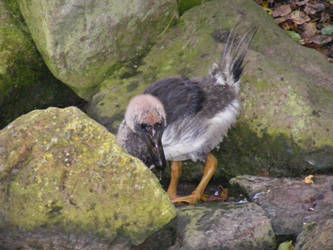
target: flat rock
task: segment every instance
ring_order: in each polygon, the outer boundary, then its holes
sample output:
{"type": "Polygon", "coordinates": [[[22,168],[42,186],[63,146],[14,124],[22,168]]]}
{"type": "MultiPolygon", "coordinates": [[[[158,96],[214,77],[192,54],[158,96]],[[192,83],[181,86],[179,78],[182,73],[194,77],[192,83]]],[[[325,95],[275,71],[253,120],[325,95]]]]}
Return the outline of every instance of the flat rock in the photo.
{"type": "Polygon", "coordinates": [[[333,249],[333,219],[328,219],[327,221],[321,224],[313,223],[306,225],[303,231],[297,238],[297,242],[294,249],[297,250],[311,250],[316,249],[325,250],[329,250],[333,249]]]}
{"type": "Polygon", "coordinates": [[[271,220],[275,234],[279,237],[295,237],[302,232],[304,226],[314,223],[321,225],[333,217],[333,176],[319,176],[313,177],[314,184],[306,184],[303,179],[259,177],[255,176],[241,176],[231,179],[230,183],[237,185],[242,189],[251,200],[263,208],[271,220]]]}
{"type": "Polygon", "coordinates": [[[127,239],[133,244],[140,244],[150,235],[161,228],[176,216],[175,209],[156,178],[142,162],[126,153],[116,142],[114,136],[102,126],[88,117],[77,108],[71,107],[65,109],[51,108],[44,110],[37,110],[20,117],[0,131],[0,228],[2,232],[0,236],[0,246],[5,248],[14,243],[19,244],[35,238],[35,248],[45,240],[47,245],[65,239],[61,244],[70,245],[76,241],[97,246],[102,241],[112,242],[118,235],[127,239]],[[91,241],[83,236],[90,236],[91,241]],[[27,235],[24,240],[21,235],[27,235]]]}
{"type": "Polygon", "coordinates": [[[177,240],[175,245],[169,249],[274,249],[276,246],[275,238],[270,221],[265,214],[265,211],[257,205],[253,203],[238,204],[229,202],[227,203],[219,202],[221,203],[215,203],[177,208],[177,240]]]}

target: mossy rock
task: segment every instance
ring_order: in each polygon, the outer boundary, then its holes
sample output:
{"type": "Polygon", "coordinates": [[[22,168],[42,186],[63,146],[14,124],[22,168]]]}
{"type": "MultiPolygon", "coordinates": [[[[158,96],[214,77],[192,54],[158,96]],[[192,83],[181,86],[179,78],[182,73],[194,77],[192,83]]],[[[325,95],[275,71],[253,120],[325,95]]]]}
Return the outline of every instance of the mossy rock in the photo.
{"type": "MultiPolygon", "coordinates": [[[[314,50],[303,47],[296,43],[253,1],[240,0],[234,1],[220,0],[222,1],[208,1],[185,12],[175,26],[169,28],[152,48],[135,70],[136,74],[126,75],[126,68],[121,68],[111,77],[103,82],[99,91],[91,100],[87,113],[108,127],[111,131],[116,132],[130,98],[142,92],[155,81],[174,76],[197,77],[206,76],[213,62],[218,60],[223,51],[225,41],[222,36],[238,22],[244,30],[256,25],[258,30],[248,53],[245,71],[242,80],[240,97],[243,104],[243,109],[235,128],[231,129],[218,151],[213,151],[219,161],[219,167],[214,180],[218,181],[242,174],[256,174],[278,176],[295,176],[305,173],[319,172],[323,173],[333,171],[333,121],[332,117],[333,103],[333,65],[327,62],[324,56],[314,50]]],[[[203,165],[197,164],[188,175],[184,170],[184,178],[188,177],[189,181],[198,180],[202,175],[203,165]]]]}
{"type": "Polygon", "coordinates": [[[45,108],[51,106],[65,106],[76,105],[84,102],[74,94],[74,92],[54,77],[44,63],[33,42],[28,29],[24,22],[23,18],[20,13],[17,1],[0,0],[0,129],[21,115],[37,108],[45,108]]]}
{"type": "Polygon", "coordinates": [[[294,249],[297,250],[307,250],[316,249],[329,250],[333,248],[333,221],[332,219],[328,219],[328,220],[319,224],[314,222],[306,224],[302,233],[298,235],[296,244],[294,249]]]}
{"type": "Polygon", "coordinates": [[[18,2],[22,14],[28,26],[36,45],[52,73],[63,82],[75,90],[80,97],[88,100],[96,91],[100,83],[117,69],[129,63],[145,54],[155,40],[178,16],[176,0],[148,0],[133,1],[129,0],[117,1],[95,1],[87,3],[86,1],[63,1],[23,0],[18,2]]]}
{"type": "MultiPolygon", "coordinates": [[[[11,89],[34,85],[46,70],[46,68],[43,63],[35,48],[31,38],[27,32],[26,26],[22,23],[19,15],[16,15],[7,9],[8,1],[1,0],[0,3],[0,104],[2,104],[3,100],[7,97],[11,89]]],[[[11,9],[15,9],[15,5],[11,2],[11,9]]]]}
{"type": "Polygon", "coordinates": [[[211,0],[177,0],[178,6],[179,15],[185,14],[184,13],[184,12],[194,7],[202,4],[211,0]]]}
{"type": "Polygon", "coordinates": [[[51,232],[82,234],[89,235],[110,241],[114,240],[118,234],[131,240],[133,244],[142,243],[148,236],[162,227],[175,217],[175,210],[167,195],[161,187],[157,179],[143,163],[124,152],[116,142],[114,136],[108,132],[105,128],[89,118],[77,108],[71,107],[65,109],[51,108],[44,110],[36,110],[19,118],[0,131],[0,228],[9,234],[18,230],[25,232],[36,232],[47,229],[51,232]]]}

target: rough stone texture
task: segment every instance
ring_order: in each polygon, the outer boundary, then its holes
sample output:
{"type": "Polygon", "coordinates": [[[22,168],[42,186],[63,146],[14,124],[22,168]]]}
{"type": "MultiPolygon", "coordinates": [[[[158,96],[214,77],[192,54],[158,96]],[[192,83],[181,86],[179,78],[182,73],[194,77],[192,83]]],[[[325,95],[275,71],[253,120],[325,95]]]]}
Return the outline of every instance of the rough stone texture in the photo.
{"type": "Polygon", "coordinates": [[[319,225],[317,223],[313,223],[306,225],[303,231],[297,238],[297,243],[294,249],[295,250],[311,250],[316,249],[325,250],[329,250],[333,249],[333,219],[330,219],[325,222],[319,225]]]}
{"type": "Polygon", "coordinates": [[[276,245],[274,234],[269,220],[266,216],[264,210],[255,204],[251,203],[240,204],[230,203],[213,203],[209,204],[183,207],[177,209],[177,243],[169,249],[274,249],[276,245]]]}
{"type": "Polygon", "coordinates": [[[20,8],[34,40],[44,60],[54,75],[73,89],[83,98],[89,99],[105,76],[129,62],[134,63],[133,61],[141,57],[158,36],[171,22],[177,18],[177,7],[176,0],[135,0],[119,0],[115,1],[105,0],[99,1],[73,0],[65,1],[23,0],[19,2],[20,8]]]}
{"type": "MultiPolygon", "coordinates": [[[[110,249],[113,245],[110,240],[104,240],[99,237],[95,236],[90,236],[86,234],[62,233],[58,231],[46,230],[37,230],[33,232],[29,232],[16,230],[9,233],[7,229],[0,229],[0,249],[11,250],[15,250],[19,249],[26,250],[45,249],[64,250],[70,249],[91,250],[106,250],[110,249]]],[[[128,243],[129,247],[132,244],[128,243]]]]}
{"type": "Polygon", "coordinates": [[[205,2],[210,1],[208,0],[177,0],[179,13],[181,15],[186,11],[194,7],[195,6],[199,5],[205,2]]]}
{"type": "Polygon", "coordinates": [[[141,243],[151,234],[169,222],[175,215],[175,210],[168,197],[161,187],[157,179],[143,163],[125,153],[115,141],[114,136],[108,132],[105,128],[89,118],[77,108],[71,107],[65,109],[51,108],[44,110],[36,110],[19,118],[0,131],[0,227],[3,231],[0,235],[0,241],[6,242],[6,237],[15,241],[18,230],[31,233],[47,230],[51,232],[60,232],[59,239],[61,234],[86,235],[104,240],[111,241],[119,234],[130,239],[132,243],[137,244],[141,243]]]}
{"type": "Polygon", "coordinates": [[[280,178],[276,178],[249,176],[238,176],[230,181],[233,185],[238,185],[248,196],[252,200],[266,211],[268,216],[271,220],[275,234],[279,237],[295,237],[303,231],[303,226],[314,222],[321,224],[333,217],[333,176],[316,176],[314,179],[314,184],[306,184],[303,179],[280,178]]]}
{"type": "Polygon", "coordinates": [[[44,63],[34,44],[22,17],[20,14],[18,5],[16,1],[8,0],[0,0],[0,129],[21,115],[37,108],[45,108],[51,106],[63,106],[77,105],[83,101],[74,94],[74,92],[54,77],[44,63]]]}
{"type": "MultiPolygon", "coordinates": [[[[166,31],[159,39],[135,70],[136,74],[118,78],[127,68],[121,68],[108,79],[104,81],[98,93],[93,97],[88,109],[90,115],[104,124],[112,131],[116,131],[129,99],[142,91],[155,81],[168,77],[176,76],[199,77],[205,76],[213,63],[217,60],[223,51],[224,31],[228,30],[238,22],[247,28],[252,24],[259,28],[247,57],[247,63],[241,90],[241,97],[243,104],[243,111],[236,126],[225,139],[219,151],[215,152],[220,164],[215,178],[231,177],[242,174],[269,174],[275,176],[296,176],[305,172],[325,172],[332,171],[333,161],[333,89],[333,65],[328,63],[324,56],[314,50],[303,47],[291,40],[285,32],[277,26],[273,19],[264,12],[254,1],[240,0],[232,1],[211,1],[186,11],[177,24],[166,31]]],[[[197,180],[201,175],[201,168],[198,176],[193,176],[197,180]]],[[[187,176],[186,170],[183,176],[187,176]]]]}
{"type": "Polygon", "coordinates": [[[27,29],[23,24],[18,16],[7,9],[8,1],[0,0],[0,105],[2,104],[4,99],[8,94],[12,88],[18,88],[22,86],[31,85],[35,84],[37,79],[43,74],[43,63],[41,59],[38,55],[31,38],[27,33],[27,29]]]}
{"type": "Polygon", "coordinates": [[[65,250],[69,249],[92,250],[137,250],[158,249],[163,250],[167,249],[174,244],[176,237],[176,230],[175,223],[171,222],[160,230],[152,234],[141,244],[137,246],[133,245],[128,238],[122,237],[118,237],[112,241],[93,235],[70,233],[64,233],[47,229],[41,229],[33,232],[29,232],[17,230],[9,234],[6,229],[0,229],[0,249],[12,250],[13,249],[31,250],[40,249],[48,249],[65,250]]]}

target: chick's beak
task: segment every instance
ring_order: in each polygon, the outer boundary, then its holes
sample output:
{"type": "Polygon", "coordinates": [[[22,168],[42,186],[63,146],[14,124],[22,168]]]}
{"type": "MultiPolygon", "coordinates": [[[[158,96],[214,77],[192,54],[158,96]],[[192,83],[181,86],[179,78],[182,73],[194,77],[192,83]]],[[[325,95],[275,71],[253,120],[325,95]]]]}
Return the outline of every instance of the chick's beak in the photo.
{"type": "Polygon", "coordinates": [[[149,139],[148,147],[152,157],[155,167],[161,170],[164,170],[167,166],[167,162],[165,158],[164,152],[161,140],[162,135],[157,135],[153,136],[150,136],[149,139]]]}
{"type": "Polygon", "coordinates": [[[154,142],[154,147],[152,151],[153,156],[154,156],[157,158],[153,160],[156,162],[156,166],[162,170],[164,170],[166,168],[167,164],[167,162],[165,158],[164,151],[161,141],[161,138],[158,139],[158,140],[154,142]]]}

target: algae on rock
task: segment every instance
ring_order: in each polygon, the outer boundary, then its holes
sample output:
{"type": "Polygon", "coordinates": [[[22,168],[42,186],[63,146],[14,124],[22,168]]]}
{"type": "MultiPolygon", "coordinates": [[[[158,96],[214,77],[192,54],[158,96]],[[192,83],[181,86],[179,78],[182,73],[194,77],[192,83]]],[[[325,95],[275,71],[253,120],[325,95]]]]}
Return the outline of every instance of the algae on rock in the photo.
{"type": "MultiPolygon", "coordinates": [[[[108,132],[105,128],[89,118],[77,108],[70,107],[65,109],[51,108],[44,110],[37,110],[22,116],[0,131],[0,229],[6,228],[7,235],[16,228],[23,231],[33,232],[41,229],[69,233],[88,234],[111,241],[119,234],[128,238],[135,244],[142,243],[149,235],[162,227],[175,217],[175,210],[156,178],[142,162],[124,152],[116,142],[113,135],[108,132]]],[[[1,237],[7,237],[5,232],[1,237]]]]}
{"type": "Polygon", "coordinates": [[[44,65],[35,48],[31,38],[28,34],[26,28],[18,17],[13,15],[7,8],[6,1],[0,0],[0,104],[1,104],[12,88],[18,88],[24,86],[35,84],[45,70],[44,65]]]}
{"type": "Polygon", "coordinates": [[[298,235],[297,240],[297,242],[294,249],[297,250],[310,250],[315,249],[328,250],[333,249],[333,219],[328,219],[327,221],[321,224],[315,223],[315,222],[307,224],[304,229],[302,233],[298,235]]]}
{"type": "Polygon", "coordinates": [[[19,11],[18,4],[16,1],[0,0],[0,129],[19,116],[32,110],[38,108],[44,108],[50,106],[68,106],[84,102],[74,94],[73,91],[63,84],[53,76],[44,63],[33,42],[28,29],[19,11]]]}

